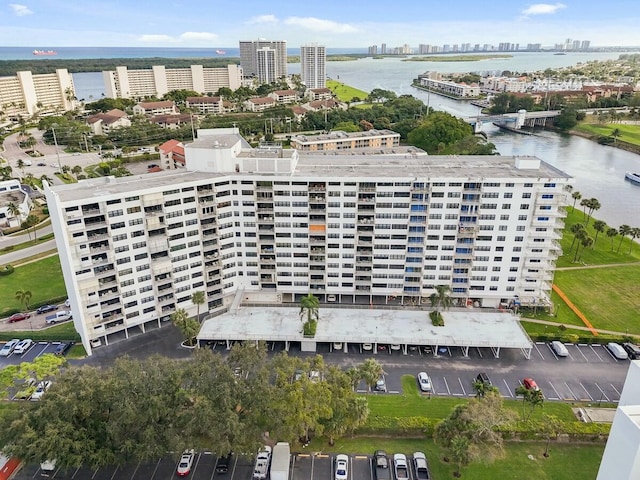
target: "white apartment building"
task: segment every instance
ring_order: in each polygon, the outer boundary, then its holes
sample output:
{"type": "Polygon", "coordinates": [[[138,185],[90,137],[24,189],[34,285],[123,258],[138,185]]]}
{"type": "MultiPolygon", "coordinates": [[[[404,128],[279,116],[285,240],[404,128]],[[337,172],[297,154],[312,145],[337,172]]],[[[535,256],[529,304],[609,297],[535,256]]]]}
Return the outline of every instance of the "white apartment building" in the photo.
{"type": "Polygon", "coordinates": [[[494,308],[517,297],[522,303],[548,303],[565,211],[569,175],[533,157],[480,156],[306,155],[270,143],[254,149],[234,129],[200,130],[196,141],[184,145],[186,169],[120,178],[110,177],[84,180],[76,184],[44,186],[76,328],[88,353],[91,339],[113,340],[161,326],[178,307],[195,315],[196,308],[189,299],[195,291],[206,291],[206,309],[212,312],[228,309],[236,297],[275,304],[296,302],[310,291],[326,302],[329,297],[340,302],[383,306],[391,300],[426,304],[436,285],[448,285],[457,304],[494,308]]]}
{"type": "Polygon", "coordinates": [[[457,83],[451,81],[434,79],[422,76],[419,76],[420,85],[443,93],[453,95],[457,97],[476,97],[480,95],[480,87],[476,84],[457,83]]]}
{"type": "Polygon", "coordinates": [[[55,73],[45,74],[34,74],[30,71],[18,71],[15,76],[0,77],[0,110],[8,117],[14,116],[33,115],[37,113],[49,113],[57,110],[68,111],[72,110],[76,107],[75,92],[72,75],[65,69],[57,69],[55,73]]]}
{"type": "Polygon", "coordinates": [[[308,89],[324,88],[326,84],[326,51],[325,46],[314,44],[307,44],[300,47],[301,75],[301,81],[308,89]]]}
{"type": "Polygon", "coordinates": [[[170,91],[183,89],[195,91],[202,94],[215,93],[223,86],[235,90],[242,85],[242,69],[237,65],[228,65],[227,67],[211,68],[200,65],[193,65],[189,68],[181,68],[169,69],[164,66],[154,66],[150,69],[128,70],[126,66],[118,66],[115,71],[102,71],[105,88],[105,95],[110,98],[130,98],[161,97],[170,91]]]}
{"type": "Polygon", "coordinates": [[[256,77],[260,83],[271,83],[279,78],[287,76],[287,52],[286,41],[270,41],[262,39],[254,41],[240,41],[239,44],[241,66],[243,73],[246,77],[256,77]]]}
{"type": "Polygon", "coordinates": [[[384,129],[380,130],[373,129],[368,131],[358,132],[333,131],[327,134],[311,135],[296,135],[291,138],[290,143],[291,147],[300,151],[304,152],[352,150],[399,147],[400,143],[400,135],[399,133],[384,129]]]}

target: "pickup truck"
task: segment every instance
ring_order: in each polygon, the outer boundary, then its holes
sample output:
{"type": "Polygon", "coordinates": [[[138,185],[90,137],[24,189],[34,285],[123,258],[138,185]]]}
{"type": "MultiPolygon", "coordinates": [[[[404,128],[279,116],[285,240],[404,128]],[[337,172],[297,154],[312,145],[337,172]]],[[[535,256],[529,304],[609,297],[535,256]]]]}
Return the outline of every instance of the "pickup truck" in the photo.
{"type": "Polygon", "coordinates": [[[55,313],[51,315],[45,316],[45,320],[47,324],[53,324],[69,320],[72,318],[72,312],[69,310],[63,310],[55,313]]]}
{"type": "Polygon", "coordinates": [[[272,450],[270,446],[264,446],[262,450],[258,453],[255,464],[254,469],[253,478],[257,480],[264,480],[267,478],[269,471],[269,466],[271,455],[272,450]]]}
{"type": "Polygon", "coordinates": [[[411,480],[409,473],[406,456],[403,454],[395,454],[393,458],[394,458],[394,462],[395,476],[397,480],[411,480]]]}
{"type": "Polygon", "coordinates": [[[376,480],[391,480],[391,475],[390,471],[388,458],[386,452],[381,450],[377,450],[372,458],[372,462],[376,480]]]}
{"type": "Polygon", "coordinates": [[[415,452],[413,455],[414,464],[414,468],[416,476],[416,480],[430,480],[430,475],[427,460],[425,454],[422,452],[415,452]]]}

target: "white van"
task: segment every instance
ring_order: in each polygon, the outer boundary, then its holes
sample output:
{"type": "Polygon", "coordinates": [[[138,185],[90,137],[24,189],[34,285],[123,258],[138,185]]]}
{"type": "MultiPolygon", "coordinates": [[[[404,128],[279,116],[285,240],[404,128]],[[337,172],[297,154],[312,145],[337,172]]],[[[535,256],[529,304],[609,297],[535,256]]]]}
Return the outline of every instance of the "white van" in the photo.
{"type": "Polygon", "coordinates": [[[55,459],[53,460],[47,460],[41,463],[40,466],[40,476],[43,477],[52,477],[55,472],[56,468],[56,461],[55,459]]]}
{"type": "Polygon", "coordinates": [[[28,159],[24,160],[23,161],[24,166],[32,166],[32,161],[28,159]]]}
{"type": "Polygon", "coordinates": [[[559,357],[567,357],[568,355],[568,351],[565,345],[561,342],[556,340],[551,342],[551,347],[555,354],[559,357]]]}
{"type": "Polygon", "coordinates": [[[616,359],[620,360],[624,360],[628,359],[628,354],[620,344],[612,342],[611,342],[607,344],[607,348],[616,359]]]}

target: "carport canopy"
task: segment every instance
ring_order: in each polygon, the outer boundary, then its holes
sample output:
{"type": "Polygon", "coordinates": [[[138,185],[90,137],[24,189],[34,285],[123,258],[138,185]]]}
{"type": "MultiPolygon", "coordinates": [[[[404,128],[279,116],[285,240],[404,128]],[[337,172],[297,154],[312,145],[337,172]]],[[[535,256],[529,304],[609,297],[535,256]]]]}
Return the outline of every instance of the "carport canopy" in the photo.
{"type": "Polygon", "coordinates": [[[438,327],[432,325],[428,311],[377,309],[348,309],[332,308],[320,309],[316,333],[313,338],[304,338],[302,331],[305,316],[301,318],[297,308],[285,307],[242,307],[233,313],[227,313],[205,320],[197,337],[200,343],[211,341],[282,341],[287,345],[291,342],[335,342],[357,344],[369,343],[376,344],[401,344],[406,354],[407,345],[432,346],[437,356],[437,346],[460,347],[466,357],[469,347],[489,347],[497,358],[501,348],[521,349],[526,358],[530,357],[532,342],[520,324],[518,317],[508,312],[488,312],[473,308],[441,312],[444,320],[444,326],[438,327]]]}

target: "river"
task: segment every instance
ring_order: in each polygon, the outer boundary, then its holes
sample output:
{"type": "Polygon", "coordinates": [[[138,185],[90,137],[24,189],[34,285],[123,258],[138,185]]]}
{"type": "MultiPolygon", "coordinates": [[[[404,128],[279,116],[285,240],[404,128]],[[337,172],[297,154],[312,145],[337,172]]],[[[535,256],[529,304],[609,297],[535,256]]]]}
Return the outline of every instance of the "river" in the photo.
{"type": "MultiPolygon", "coordinates": [[[[504,132],[489,125],[484,130],[502,155],[534,155],[574,177],[574,189],[582,193],[583,198],[596,197],[603,207],[595,215],[615,228],[625,223],[633,227],[640,227],[640,186],[635,186],[624,180],[625,171],[640,171],[640,155],[601,145],[583,138],[544,131],[528,136],[504,132]]],[[[556,55],[546,52],[516,53],[510,58],[485,60],[474,62],[404,62],[399,58],[388,57],[381,59],[365,58],[354,61],[327,62],[327,75],[344,83],[368,92],[375,88],[391,90],[400,95],[409,94],[422,100],[433,108],[459,116],[474,115],[480,110],[467,102],[461,102],[413,88],[410,81],[428,69],[443,72],[501,72],[505,70],[521,73],[568,66],[587,61],[617,59],[621,53],[615,52],[573,52],[566,55],[556,55]]],[[[105,90],[100,73],[74,74],[77,96],[88,101],[99,98],[105,90]]],[[[290,74],[300,73],[300,64],[289,64],[288,69],[290,74]]]]}

